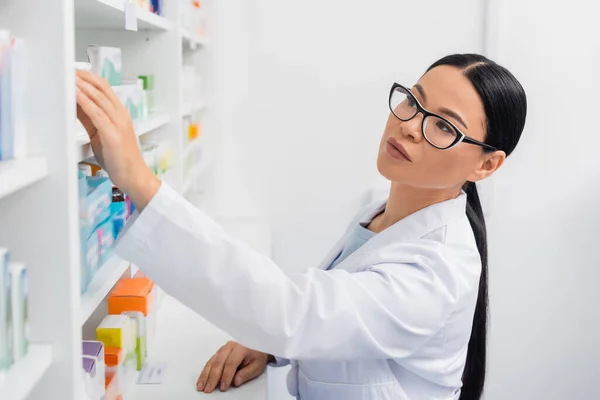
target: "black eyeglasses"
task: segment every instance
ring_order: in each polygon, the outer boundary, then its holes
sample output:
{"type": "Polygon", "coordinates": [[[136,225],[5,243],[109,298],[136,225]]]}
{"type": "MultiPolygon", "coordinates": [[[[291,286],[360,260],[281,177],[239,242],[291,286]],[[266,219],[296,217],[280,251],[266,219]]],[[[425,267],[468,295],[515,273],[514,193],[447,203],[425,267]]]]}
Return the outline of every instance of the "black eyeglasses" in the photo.
{"type": "Polygon", "coordinates": [[[427,142],[438,149],[444,150],[449,149],[462,142],[480,146],[485,150],[492,152],[498,150],[494,147],[471,138],[462,133],[453,123],[442,117],[424,109],[409,89],[395,82],[391,89],[389,99],[389,106],[392,113],[401,121],[409,121],[419,113],[423,113],[422,129],[422,133],[427,142]]]}

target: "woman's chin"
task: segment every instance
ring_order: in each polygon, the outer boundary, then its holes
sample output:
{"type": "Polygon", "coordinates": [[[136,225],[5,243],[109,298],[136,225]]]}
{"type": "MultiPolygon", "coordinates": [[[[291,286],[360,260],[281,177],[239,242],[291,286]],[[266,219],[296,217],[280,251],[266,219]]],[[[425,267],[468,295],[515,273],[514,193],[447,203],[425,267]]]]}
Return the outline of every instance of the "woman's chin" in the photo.
{"type": "Polygon", "coordinates": [[[380,153],[377,160],[377,168],[379,173],[385,178],[390,181],[404,181],[407,175],[406,166],[400,165],[398,163],[394,163],[392,158],[384,154],[380,153]]]}

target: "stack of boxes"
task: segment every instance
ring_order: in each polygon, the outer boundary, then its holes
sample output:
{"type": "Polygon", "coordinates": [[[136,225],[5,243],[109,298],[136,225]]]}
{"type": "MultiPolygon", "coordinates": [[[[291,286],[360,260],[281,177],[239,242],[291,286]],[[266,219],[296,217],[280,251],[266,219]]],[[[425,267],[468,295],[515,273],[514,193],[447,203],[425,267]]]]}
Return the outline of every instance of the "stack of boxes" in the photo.
{"type": "Polygon", "coordinates": [[[84,373],[84,386],[87,396],[91,399],[99,399],[103,398],[105,390],[105,360],[104,347],[103,343],[96,341],[84,341],[82,344],[82,351],[83,357],[82,362],[84,373]]]}
{"type": "Polygon", "coordinates": [[[156,292],[154,283],[148,277],[135,277],[132,279],[124,279],[119,281],[115,286],[108,298],[108,314],[115,316],[126,316],[130,319],[135,330],[135,358],[137,362],[136,366],[138,371],[141,370],[147,354],[148,338],[148,334],[154,331],[156,322],[155,308],[156,298],[156,292]]]}
{"type": "Polygon", "coordinates": [[[80,265],[81,287],[81,292],[84,293],[98,269],[110,258],[115,241],[134,209],[132,202],[124,193],[113,185],[106,173],[97,166],[82,162],[79,166],[79,215],[81,259],[80,265]]]}
{"type": "MultiPolygon", "coordinates": [[[[104,396],[106,400],[121,398],[123,389],[123,382],[132,370],[141,371],[148,354],[156,324],[156,297],[157,289],[152,281],[139,272],[133,278],[124,278],[118,281],[108,297],[108,313],[96,330],[96,340],[103,344],[105,368],[103,386],[105,390],[104,396]]],[[[91,387],[98,387],[93,383],[91,387]]],[[[87,379],[93,381],[92,377],[87,379]]]]}
{"type": "Polygon", "coordinates": [[[154,77],[150,75],[143,75],[125,81],[122,76],[122,57],[120,48],[92,45],[87,47],[87,55],[90,63],[76,63],[76,68],[81,69],[88,70],[106,79],[128,111],[131,117],[134,122],[140,119],[147,118],[149,114],[154,108],[153,96],[154,82],[154,77]]]}

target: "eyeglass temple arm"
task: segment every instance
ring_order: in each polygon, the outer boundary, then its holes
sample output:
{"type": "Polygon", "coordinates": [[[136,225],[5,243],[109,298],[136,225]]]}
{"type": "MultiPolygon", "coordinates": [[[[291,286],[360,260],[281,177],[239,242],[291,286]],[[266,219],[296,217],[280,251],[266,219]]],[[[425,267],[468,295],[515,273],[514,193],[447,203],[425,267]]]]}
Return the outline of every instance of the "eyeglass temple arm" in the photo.
{"type": "Polygon", "coordinates": [[[463,140],[464,143],[468,143],[480,146],[489,151],[496,151],[499,150],[494,147],[484,143],[468,137],[469,136],[465,136],[463,140]]]}

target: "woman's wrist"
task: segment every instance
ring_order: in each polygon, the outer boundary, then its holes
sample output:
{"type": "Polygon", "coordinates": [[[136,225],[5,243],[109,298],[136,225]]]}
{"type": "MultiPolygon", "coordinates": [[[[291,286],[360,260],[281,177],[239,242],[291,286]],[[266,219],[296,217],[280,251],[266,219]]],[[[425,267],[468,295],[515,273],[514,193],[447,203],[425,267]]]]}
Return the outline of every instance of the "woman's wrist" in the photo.
{"type": "Polygon", "coordinates": [[[156,194],[160,188],[162,181],[147,168],[141,173],[132,175],[134,178],[137,174],[138,177],[126,185],[126,187],[120,187],[124,192],[128,194],[134,204],[136,209],[140,212],[144,209],[156,194]]]}

